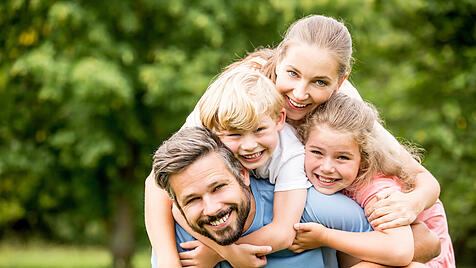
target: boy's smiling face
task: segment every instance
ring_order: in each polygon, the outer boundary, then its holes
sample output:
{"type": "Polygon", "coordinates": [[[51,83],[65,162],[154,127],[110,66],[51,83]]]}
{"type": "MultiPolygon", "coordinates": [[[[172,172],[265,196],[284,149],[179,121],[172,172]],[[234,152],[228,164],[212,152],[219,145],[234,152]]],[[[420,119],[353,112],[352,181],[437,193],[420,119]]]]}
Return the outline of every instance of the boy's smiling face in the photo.
{"type": "Polygon", "coordinates": [[[235,156],[246,169],[255,169],[264,165],[269,159],[277,146],[278,140],[278,132],[284,127],[285,117],[285,111],[283,108],[282,110],[275,119],[268,115],[263,113],[259,125],[257,129],[249,130],[230,130],[218,131],[217,134],[225,145],[233,152],[235,156]]]}

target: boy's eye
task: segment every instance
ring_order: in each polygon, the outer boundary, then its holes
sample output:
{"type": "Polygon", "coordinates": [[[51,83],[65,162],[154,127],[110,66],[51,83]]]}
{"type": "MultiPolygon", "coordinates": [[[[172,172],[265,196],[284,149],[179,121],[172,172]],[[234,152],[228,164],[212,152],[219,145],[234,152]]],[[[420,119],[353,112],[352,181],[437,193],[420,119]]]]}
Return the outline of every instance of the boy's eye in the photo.
{"type": "Polygon", "coordinates": [[[254,131],[256,132],[260,132],[266,129],[264,128],[266,127],[259,127],[259,128],[254,131]]]}
{"type": "Polygon", "coordinates": [[[226,136],[234,137],[238,137],[242,135],[239,133],[230,133],[226,136]]]}

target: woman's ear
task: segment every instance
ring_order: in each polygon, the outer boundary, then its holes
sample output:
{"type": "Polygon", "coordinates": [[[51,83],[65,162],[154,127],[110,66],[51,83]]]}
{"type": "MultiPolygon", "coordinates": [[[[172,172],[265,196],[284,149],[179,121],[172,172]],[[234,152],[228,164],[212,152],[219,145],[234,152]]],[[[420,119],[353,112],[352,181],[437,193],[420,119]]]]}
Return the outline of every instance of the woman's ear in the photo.
{"type": "Polygon", "coordinates": [[[345,73],[345,74],[339,83],[339,85],[335,92],[337,92],[342,85],[344,81],[345,81],[349,74],[350,73],[345,73]]]}

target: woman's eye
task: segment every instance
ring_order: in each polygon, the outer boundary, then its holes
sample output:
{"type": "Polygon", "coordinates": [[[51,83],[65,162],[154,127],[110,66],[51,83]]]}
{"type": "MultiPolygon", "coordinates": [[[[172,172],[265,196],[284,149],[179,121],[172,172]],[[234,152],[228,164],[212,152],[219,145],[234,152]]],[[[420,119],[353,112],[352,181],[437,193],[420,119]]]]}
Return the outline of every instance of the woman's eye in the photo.
{"type": "Polygon", "coordinates": [[[297,73],[291,70],[289,70],[288,73],[290,76],[295,77],[297,76],[297,73]]]}
{"type": "Polygon", "coordinates": [[[213,190],[213,192],[215,192],[220,189],[224,187],[226,185],[223,184],[221,185],[216,186],[213,190]]]}

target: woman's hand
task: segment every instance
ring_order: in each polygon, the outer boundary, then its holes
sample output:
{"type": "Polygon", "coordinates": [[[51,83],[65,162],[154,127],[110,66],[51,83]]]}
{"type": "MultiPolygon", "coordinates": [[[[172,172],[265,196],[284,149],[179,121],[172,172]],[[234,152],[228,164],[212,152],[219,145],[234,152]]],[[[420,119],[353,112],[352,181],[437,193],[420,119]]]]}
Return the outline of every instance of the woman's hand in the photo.
{"type": "Polygon", "coordinates": [[[372,205],[365,206],[365,213],[369,222],[375,230],[381,230],[398,227],[409,225],[414,222],[416,218],[423,210],[422,205],[417,202],[415,198],[412,198],[411,193],[403,193],[394,189],[384,189],[376,195],[377,202],[372,205]]]}
{"type": "Polygon", "coordinates": [[[182,267],[205,268],[210,268],[215,266],[219,262],[223,259],[214,251],[208,247],[197,240],[193,240],[195,241],[190,241],[179,244],[184,249],[189,249],[189,251],[179,253],[180,260],[182,267]]]}
{"type": "Polygon", "coordinates": [[[294,227],[297,233],[292,245],[288,248],[292,251],[296,253],[300,253],[306,250],[317,248],[325,245],[326,236],[325,231],[327,228],[322,225],[317,223],[312,222],[310,223],[295,223],[294,227]]]}

